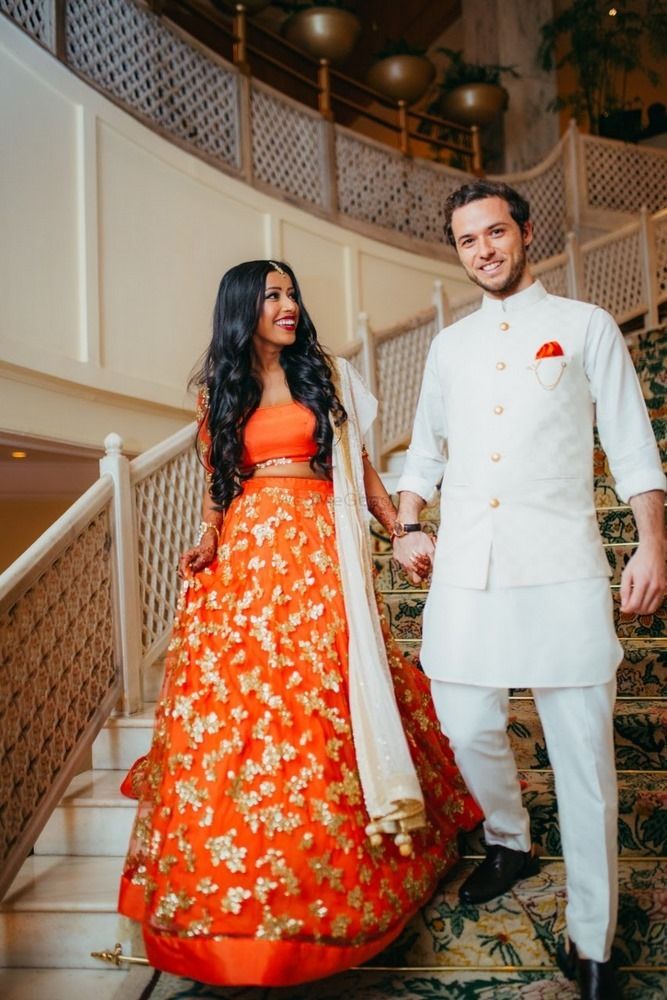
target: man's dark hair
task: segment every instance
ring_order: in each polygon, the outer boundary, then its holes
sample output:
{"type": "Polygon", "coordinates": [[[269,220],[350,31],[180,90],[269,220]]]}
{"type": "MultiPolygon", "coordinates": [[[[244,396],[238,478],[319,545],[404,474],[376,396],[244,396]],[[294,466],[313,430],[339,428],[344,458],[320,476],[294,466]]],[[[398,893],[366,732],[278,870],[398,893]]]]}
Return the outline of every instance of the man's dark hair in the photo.
{"type": "Polygon", "coordinates": [[[530,209],[528,201],[524,198],[514,189],[505,183],[481,179],[466,184],[460,187],[449,196],[445,204],[445,234],[448,242],[455,247],[455,241],[452,230],[451,223],[453,212],[457,209],[473,202],[491,197],[498,197],[506,201],[509,207],[510,215],[519,226],[522,232],[530,217],[530,209]]]}

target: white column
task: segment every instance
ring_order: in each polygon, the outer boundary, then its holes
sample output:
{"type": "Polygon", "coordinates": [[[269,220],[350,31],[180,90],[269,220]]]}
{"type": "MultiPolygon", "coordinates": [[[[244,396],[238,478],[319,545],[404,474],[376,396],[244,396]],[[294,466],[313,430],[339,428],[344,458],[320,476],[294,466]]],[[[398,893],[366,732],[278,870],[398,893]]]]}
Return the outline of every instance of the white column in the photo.
{"type": "Polygon", "coordinates": [[[558,114],[546,110],[548,104],[556,95],[556,71],[545,71],[538,65],[537,54],[541,39],[540,28],[553,14],[553,0],[474,0],[463,0],[462,11],[464,34],[464,58],[469,61],[490,64],[513,65],[521,76],[517,80],[504,73],[500,81],[509,93],[509,107],[502,117],[502,130],[504,134],[504,172],[520,171],[536,165],[552,150],[559,137],[558,114]]]}

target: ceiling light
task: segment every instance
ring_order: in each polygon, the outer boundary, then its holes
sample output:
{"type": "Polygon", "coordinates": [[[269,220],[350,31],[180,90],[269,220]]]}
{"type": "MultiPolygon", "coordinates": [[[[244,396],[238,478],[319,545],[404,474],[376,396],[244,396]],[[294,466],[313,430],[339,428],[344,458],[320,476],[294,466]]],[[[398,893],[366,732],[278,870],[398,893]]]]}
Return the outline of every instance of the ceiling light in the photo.
{"type": "Polygon", "coordinates": [[[612,17],[616,16],[618,12],[617,8],[613,7],[609,9],[608,14],[611,18],[612,17]]]}
{"type": "Polygon", "coordinates": [[[11,452],[11,457],[14,459],[23,459],[27,458],[27,452],[20,450],[15,450],[11,452]]]}

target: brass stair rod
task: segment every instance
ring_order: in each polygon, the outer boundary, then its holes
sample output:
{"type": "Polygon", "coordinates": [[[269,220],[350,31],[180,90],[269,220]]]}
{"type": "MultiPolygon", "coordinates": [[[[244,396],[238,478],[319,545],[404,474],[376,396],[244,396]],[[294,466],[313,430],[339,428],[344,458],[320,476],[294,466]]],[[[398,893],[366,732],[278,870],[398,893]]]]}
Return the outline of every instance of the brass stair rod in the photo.
{"type": "Polygon", "coordinates": [[[139,957],[131,955],[124,955],[121,943],[116,943],[114,951],[106,950],[90,953],[92,957],[119,967],[122,963],[137,965],[149,966],[149,961],[144,957],[139,957]]]}

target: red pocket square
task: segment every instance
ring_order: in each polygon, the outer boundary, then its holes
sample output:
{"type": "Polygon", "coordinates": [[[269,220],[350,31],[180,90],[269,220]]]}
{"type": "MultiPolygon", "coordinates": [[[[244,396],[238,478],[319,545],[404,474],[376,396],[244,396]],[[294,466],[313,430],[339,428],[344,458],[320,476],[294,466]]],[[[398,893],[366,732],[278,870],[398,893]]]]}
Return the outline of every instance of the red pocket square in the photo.
{"type": "Polygon", "coordinates": [[[563,356],[564,352],[560,344],[556,341],[550,341],[543,344],[538,350],[535,355],[535,359],[538,360],[547,357],[563,356]]]}

